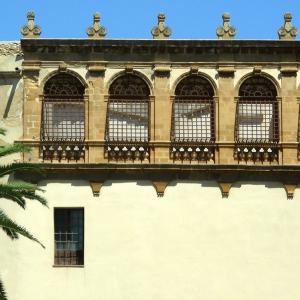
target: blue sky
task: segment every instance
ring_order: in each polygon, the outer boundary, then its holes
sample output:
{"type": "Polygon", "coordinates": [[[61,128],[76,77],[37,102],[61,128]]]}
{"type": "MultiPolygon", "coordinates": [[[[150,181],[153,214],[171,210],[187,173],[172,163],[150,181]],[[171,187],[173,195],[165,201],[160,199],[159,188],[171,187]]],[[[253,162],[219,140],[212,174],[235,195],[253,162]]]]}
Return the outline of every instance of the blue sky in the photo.
{"type": "Polygon", "coordinates": [[[172,38],[179,39],[215,39],[215,28],[222,23],[221,16],[223,12],[229,12],[231,16],[231,24],[237,28],[237,39],[277,39],[277,30],[283,23],[283,14],[290,11],[293,15],[293,24],[300,29],[300,0],[101,0],[10,0],[6,1],[2,0],[1,7],[2,14],[0,20],[0,40],[16,40],[20,38],[20,28],[26,21],[26,11],[33,10],[36,14],[36,21],[42,28],[42,38],[84,38],[86,29],[92,22],[92,16],[94,12],[101,12],[101,22],[108,30],[107,38],[151,38],[150,30],[157,22],[157,16],[159,12],[164,12],[167,17],[166,23],[172,28],[173,32],[172,38]]]}

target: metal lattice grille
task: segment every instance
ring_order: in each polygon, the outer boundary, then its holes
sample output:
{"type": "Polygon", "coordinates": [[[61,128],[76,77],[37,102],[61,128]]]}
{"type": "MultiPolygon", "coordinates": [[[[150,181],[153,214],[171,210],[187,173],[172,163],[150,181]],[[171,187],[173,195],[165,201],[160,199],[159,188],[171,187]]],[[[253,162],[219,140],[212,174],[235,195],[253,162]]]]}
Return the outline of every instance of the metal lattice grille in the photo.
{"type": "Polygon", "coordinates": [[[110,94],[108,104],[107,124],[106,131],[106,140],[110,142],[148,142],[149,138],[149,96],[150,92],[148,87],[144,81],[135,75],[126,75],[117,79],[110,87],[110,94]]]}
{"type": "Polygon", "coordinates": [[[84,103],[79,101],[80,102],[66,102],[63,100],[58,100],[54,101],[45,101],[43,107],[43,141],[83,141],[85,136],[84,115],[84,103]]]}
{"type": "Polygon", "coordinates": [[[276,89],[272,83],[268,79],[258,76],[247,79],[241,86],[239,94],[240,96],[237,103],[235,139],[240,143],[273,143],[279,141],[279,128],[278,105],[276,97],[276,89]]]}
{"type": "Polygon", "coordinates": [[[172,142],[196,142],[207,143],[215,141],[214,127],[215,125],[214,112],[214,102],[213,98],[214,92],[210,83],[205,79],[199,76],[190,76],[180,82],[177,87],[175,93],[176,97],[173,103],[172,128],[172,142]]]}
{"type": "Polygon", "coordinates": [[[54,215],[55,227],[55,265],[83,265],[84,261],[83,251],[83,209],[55,209],[54,215]]]}
{"type": "Polygon", "coordinates": [[[107,137],[109,141],[128,141],[132,142],[136,141],[141,142],[148,142],[148,130],[149,132],[148,123],[149,107],[148,100],[142,102],[140,98],[138,101],[130,100],[113,100],[109,101],[108,107],[109,111],[108,135],[107,137]]]}
{"type": "Polygon", "coordinates": [[[277,142],[279,138],[278,133],[278,118],[277,103],[271,100],[248,100],[242,99],[238,101],[237,116],[237,124],[236,141],[243,143],[251,142],[258,143],[262,143],[277,142]]]}
{"type": "Polygon", "coordinates": [[[197,142],[210,142],[214,140],[214,132],[213,128],[214,122],[214,111],[213,102],[210,100],[190,100],[176,99],[173,104],[173,141],[180,142],[186,142],[190,141],[197,142]]]}
{"type": "Polygon", "coordinates": [[[45,85],[43,106],[42,127],[42,141],[55,141],[60,142],[64,141],[81,142],[85,139],[85,113],[83,97],[84,93],[84,88],[78,80],[72,76],[67,74],[59,74],[50,79],[45,85]]]}

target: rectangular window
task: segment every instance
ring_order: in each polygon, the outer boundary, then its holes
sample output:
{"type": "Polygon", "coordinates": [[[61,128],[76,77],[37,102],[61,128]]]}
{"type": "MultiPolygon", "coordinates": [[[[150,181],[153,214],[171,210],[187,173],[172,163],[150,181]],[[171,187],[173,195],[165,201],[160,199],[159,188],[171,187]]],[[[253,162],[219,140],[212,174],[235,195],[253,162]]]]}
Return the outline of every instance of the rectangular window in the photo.
{"type": "Polygon", "coordinates": [[[55,208],[54,210],[55,244],[55,265],[84,265],[84,208],[55,208]]]}

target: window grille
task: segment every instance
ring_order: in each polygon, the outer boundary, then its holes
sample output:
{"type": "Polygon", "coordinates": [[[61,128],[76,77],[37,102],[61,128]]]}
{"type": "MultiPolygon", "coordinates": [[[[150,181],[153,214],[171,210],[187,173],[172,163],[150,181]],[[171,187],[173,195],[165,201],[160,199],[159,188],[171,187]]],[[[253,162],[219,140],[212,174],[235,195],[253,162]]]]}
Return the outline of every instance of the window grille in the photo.
{"type": "Polygon", "coordinates": [[[279,123],[277,95],[276,89],[272,83],[266,78],[260,76],[256,76],[250,78],[243,83],[240,89],[236,113],[235,141],[239,143],[275,143],[279,141],[279,123]]]}
{"type": "Polygon", "coordinates": [[[84,213],[83,209],[75,209],[55,208],[54,213],[55,235],[55,265],[83,265],[84,263],[84,213]]]}
{"type": "Polygon", "coordinates": [[[149,142],[149,98],[150,92],[146,83],[140,78],[134,75],[124,75],[113,82],[109,91],[108,112],[106,134],[106,140],[110,142],[149,142]]]}
{"type": "Polygon", "coordinates": [[[41,136],[42,146],[41,150],[43,157],[43,159],[50,160],[56,159],[60,161],[61,159],[74,160],[84,159],[85,153],[84,143],[85,137],[85,122],[84,87],[78,79],[66,73],[61,73],[51,78],[46,82],[44,90],[44,95],[42,113],[42,121],[41,136]]]}
{"type": "Polygon", "coordinates": [[[80,83],[78,79],[68,74],[58,74],[50,79],[46,84],[44,90],[43,112],[42,123],[42,141],[67,142],[80,142],[84,141],[85,134],[84,123],[85,114],[84,105],[84,86],[80,83]]]}
{"type": "Polygon", "coordinates": [[[137,76],[132,74],[127,74],[116,79],[110,87],[109,92],[108,109],[106,127],[106,140],[107,144],[106,149],[106,153],[109,159],[118,160],[132,160],[130,161],[138,160],[142,161],[149,158],[150,153],[148,143],[150,138],[149,127],[150,104],[149,100],[150,92],[149,88],[145,82],[137,76]]]}
{"type": "Polygon", "coordinates": [[[173,142],[184,142],[207,143],[215,142],[215,126],[214,92],[210,83],[205,79],[199,76],[190,76],[180,82],[176,88],[175,93],[175,99],[173,103],[172,128],[171,137],[173,142]]]}

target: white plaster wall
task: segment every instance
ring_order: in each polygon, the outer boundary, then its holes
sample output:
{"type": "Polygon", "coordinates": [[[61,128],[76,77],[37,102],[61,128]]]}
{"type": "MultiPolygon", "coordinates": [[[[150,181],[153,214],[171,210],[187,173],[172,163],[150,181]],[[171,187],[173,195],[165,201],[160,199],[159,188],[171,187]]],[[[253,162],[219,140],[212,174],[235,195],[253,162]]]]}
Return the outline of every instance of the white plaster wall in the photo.
{"type": "Polygon", "coordinates": [[[78,300],[185,300],[197,299],[214,300],[251,299],[296,300],[300,298],[299,278],[300,274],[300,217],[300,191],[296,190],[295,199],[287,202],[285,192],[280,184],[272,183],[257,184],[251,183],[237,184],[231,188],[229,199],[222,199],[221,194],[215,182],[173,182],[167,187],[164,198],[157,198],[155,191],[150,182],[106,182],[102,188],[100,198],[94,198],[86,181],[73,181],[72,183],[62,182],[58,183],[50,182],[42,184],[49,203],[49,210],[36,203],[29,203],[26,212],[7,202],[6,211],[38,237],[46,246],[45,250],[38,245],[23,238],[18,241],[11,242],[4,234],[0,234],[0,267],[10,300],[78,300]],[[53,207],[85,207],[85,268],[54,268],[53,207]]]}

